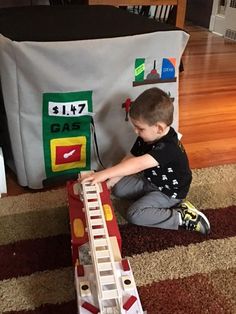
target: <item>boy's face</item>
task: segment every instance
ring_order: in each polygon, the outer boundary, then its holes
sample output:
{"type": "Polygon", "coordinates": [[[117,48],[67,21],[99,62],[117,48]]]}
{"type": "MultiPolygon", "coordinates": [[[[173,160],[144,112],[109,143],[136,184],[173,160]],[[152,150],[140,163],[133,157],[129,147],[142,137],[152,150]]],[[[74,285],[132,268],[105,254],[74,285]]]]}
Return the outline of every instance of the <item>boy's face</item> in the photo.
{"type": "Polygon", "coordinates": [[[159,125],[157,124],[151,126],[147,124],[147,123],[140,120],[135,120],[131,118],[130,118],[132,126],[133,126],[135,133],[139,136],[146,142],[152,142],[160,138],[161,136],[161,131],[159,125]]]}

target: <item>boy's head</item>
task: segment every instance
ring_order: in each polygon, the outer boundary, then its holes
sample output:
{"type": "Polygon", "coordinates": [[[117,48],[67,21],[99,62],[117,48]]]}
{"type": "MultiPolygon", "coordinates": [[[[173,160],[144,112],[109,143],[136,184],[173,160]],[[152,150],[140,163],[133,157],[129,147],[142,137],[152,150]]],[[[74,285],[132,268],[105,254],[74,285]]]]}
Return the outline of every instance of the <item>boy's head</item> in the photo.
{"type": "Polygon", "coordinates": [[[129,115],[135,131],[144,141],[149,142],[155,141],[165,135],[168,131],[169,127],[173,121],[173,115],[174,109],[173,104],[169,96],[163,91],[157,88],[150,88],[142,93],[132,104],[130,110],[129,115]]]}
{"type": "Polygon", "coordinates": [[[172,124],[173,120],[173,115],[174,109],[173,104],[170,98],[167,93],[158,88],[154,87],[146,90],[138,96],[132,104],[130,110],[129,114],[131,119],[144,122],[150,126],[151,126],[159,122],[165,123],[167,127],[172,124]]]}

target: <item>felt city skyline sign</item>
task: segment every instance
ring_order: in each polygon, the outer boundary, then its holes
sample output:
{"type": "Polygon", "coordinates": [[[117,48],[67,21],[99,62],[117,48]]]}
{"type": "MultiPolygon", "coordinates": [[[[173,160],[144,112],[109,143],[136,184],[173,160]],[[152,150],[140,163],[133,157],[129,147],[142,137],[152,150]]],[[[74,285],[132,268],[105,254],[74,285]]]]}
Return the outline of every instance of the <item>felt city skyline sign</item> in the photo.
{"type": "Polygon", "coordinates": [[[133,82],[134,87],[142,85],[151,84],[155,84],[176,82],[176,58],[163,58],[159,64],[156,59],[153,61],[153,65],[151,70],[147,71],[146,66],[147,60],[144,58],[136,58],[135,61],[135,69],[134,74],[135,78],[133,82]]]}

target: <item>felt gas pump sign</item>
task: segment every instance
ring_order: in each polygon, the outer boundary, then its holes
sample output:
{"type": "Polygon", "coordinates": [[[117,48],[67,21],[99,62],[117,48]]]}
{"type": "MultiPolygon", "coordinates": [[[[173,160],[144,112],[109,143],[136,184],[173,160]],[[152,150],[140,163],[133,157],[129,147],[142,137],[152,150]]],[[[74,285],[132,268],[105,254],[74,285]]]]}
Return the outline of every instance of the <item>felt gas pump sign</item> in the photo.
{"type": "Polygon", "coordinates": [[[92,108],[92,91],[78,91],[80,92],[57,93],[43,93],[43,136],[44,152],[45,170],[47,178],[55,175],[81,171],[84,170],[90,169],[91,160],[90,155],[91,138],[90,131],[92,108]]]}

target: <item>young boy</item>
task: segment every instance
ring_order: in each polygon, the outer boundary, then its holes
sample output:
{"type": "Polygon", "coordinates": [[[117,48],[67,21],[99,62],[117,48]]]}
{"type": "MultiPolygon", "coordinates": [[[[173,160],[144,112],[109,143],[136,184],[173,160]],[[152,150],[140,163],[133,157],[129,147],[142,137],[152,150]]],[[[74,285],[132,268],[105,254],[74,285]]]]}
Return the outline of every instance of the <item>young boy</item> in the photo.
{"type": "Polygon", "coordinates": [[[92,184],[107,181],[108,186],[112,187],[112,193],[119,198],[129,199],[134,201],[125,214],[125,218],[131,223],[145,226],[176,230],[182,227],[188,230],[198,231],[203,234],[208,234],[210,231],[210,225],[206,216],[195,208],[191,203],[182,201],[186,198],[192,179],[192,175],[186,153],[183,146],[179,140],[176,132],[171,126],[173,119],[173,104],[169,96],[163,91],[157,88],[150,88],[142,93],[132,104],[130,109],[129,116],[135,132],[138,136],[131,150],[131,154],[125,157],[121,162],[114,166],[106,169],[83,177],[81,182],[90,181],[92,184]]]}

